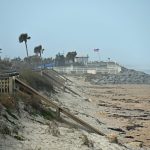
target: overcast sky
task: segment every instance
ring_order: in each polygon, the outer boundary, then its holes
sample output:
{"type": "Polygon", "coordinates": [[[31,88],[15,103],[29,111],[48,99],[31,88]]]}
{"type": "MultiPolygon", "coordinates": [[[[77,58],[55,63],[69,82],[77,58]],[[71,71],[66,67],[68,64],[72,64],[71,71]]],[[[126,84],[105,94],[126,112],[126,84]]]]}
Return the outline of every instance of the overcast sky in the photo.
{"type": "Polygon", "coordinates": [[[65,53],[76,50],[79,55],[89,55],[90,60],[98,60],[98,54],[92,50],[95,48],[100,48],[100,60],[106,60],[109,58],[125,66],[129,66],[137,68],[150,68],[150,0],[0,0],[0,46],[3,50],[1,56],[4,57],[6,56],[11,58],[19,56],[23,58],[26,54],[24,43],[19,43],[18,38],[21,33],[27,33],[32,38],[28,41],[29,55],[33,55],[33,50],[35,46],[41,44],[45,50],[44,55],[46,57],[54,57],[58,52],[65,53]]]}

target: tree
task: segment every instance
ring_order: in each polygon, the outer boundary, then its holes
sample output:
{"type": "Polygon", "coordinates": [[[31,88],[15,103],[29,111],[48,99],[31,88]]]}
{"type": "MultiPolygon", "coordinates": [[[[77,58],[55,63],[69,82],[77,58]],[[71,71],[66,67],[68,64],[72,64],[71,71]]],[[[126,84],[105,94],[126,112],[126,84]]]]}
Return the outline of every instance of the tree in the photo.
{"type": "Polygon", "coordinates": [[[39,54],[40,54],[40,58],[42,53],[43,53],[44,49],[43,50],[42,45],[38,45],[40,46],[36,46],[34,49],[34,53],[38,55],[39,54]]]}
{"type": "Polygon", "coordinates": [[[58,53],[55,58],[55,65],[58,66],[64,66],[65,62],[65,58],[63,54],[58,53]]]}
{"type": "Polygon", "coordinates": [[[31,39],[31,37],[29,37],[27,33],[22,33],[19,37],[19,41],[20,43],[25,42],[25,44],[27,56],[28,58],[28,53],[27,40],[31,39]]]}
{"type": "Polygon", "coordinates": [[[77,52],[75,51],[71,52],[68,52],[66,56],[66,60],[69,61],[71,60],[74,64],[74,60],[77,54],[77,52]]]}
{"type": "Polygon", "coordinates": [[[43,63],[47,64],[55,62],[53,61],[55,60],[51,57],[47,58],[45,58],[43,59],[43,63]]]}

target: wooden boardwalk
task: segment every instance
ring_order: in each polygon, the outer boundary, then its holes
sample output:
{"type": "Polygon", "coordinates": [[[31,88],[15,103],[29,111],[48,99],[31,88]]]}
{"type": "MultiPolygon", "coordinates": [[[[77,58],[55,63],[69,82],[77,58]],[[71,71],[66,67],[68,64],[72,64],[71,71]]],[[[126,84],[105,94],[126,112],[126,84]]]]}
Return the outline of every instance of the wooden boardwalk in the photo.
{"type": "MultiPolygon", "coordinates": [[[[47,104],[48,105],[56,109],[57,116],[60,117],[61,113],[62,113],[72,119],[76,122],[87,128],[89,130],[101,135],[105,136],[106,135],[88,123],[77,117],[67,110],[63,108],[54,102],[44,95],[39,93],[39,92],[34,89],[19,79],[15,77],[16,75],[17,77],[18,73],[11,73],[9,74],[1,75],[0,78],[0,93],[12,93],[14,90],[22,92],[25,92],[30,95],[35,95],[41,98],[41,100],[47,104]]],[[[72,93],[76,94],[78,94],[69,88],[65,86],[65,82],[67,79],[68,78],[61,77],[61,75],[56,72],[52,71],[48,72],[44,71],[43,74],[53,81],[55,84],[55,85],[59,86],[61,85],[62,87],[67,89],[71,91],[72,93]]]]}

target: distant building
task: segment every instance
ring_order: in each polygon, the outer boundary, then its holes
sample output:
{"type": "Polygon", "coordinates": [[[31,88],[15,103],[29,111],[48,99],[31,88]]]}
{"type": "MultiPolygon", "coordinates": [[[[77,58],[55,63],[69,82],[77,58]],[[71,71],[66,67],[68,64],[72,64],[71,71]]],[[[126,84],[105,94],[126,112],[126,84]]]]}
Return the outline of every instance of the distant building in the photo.
{"type": "Polygon", "coordinates": [[[88,55],[86,56],[79,56],[81,57],[77,56],[75,58],[75,62],[78,63],[82,64],[87,65],[88,61],[88,57],[89,59],[88,55]]]}

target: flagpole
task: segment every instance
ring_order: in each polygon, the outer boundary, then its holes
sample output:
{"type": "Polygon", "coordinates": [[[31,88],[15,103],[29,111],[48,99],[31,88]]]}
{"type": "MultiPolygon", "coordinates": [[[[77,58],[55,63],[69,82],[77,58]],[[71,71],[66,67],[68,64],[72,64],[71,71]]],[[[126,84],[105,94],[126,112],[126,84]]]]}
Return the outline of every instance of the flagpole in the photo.
{"type": "Polygon", "coordinates": [[[98,48],[96,48],[95,47],[94,52],[98,53],[98,60],[100,63],[100,52],[98,48]]]}

